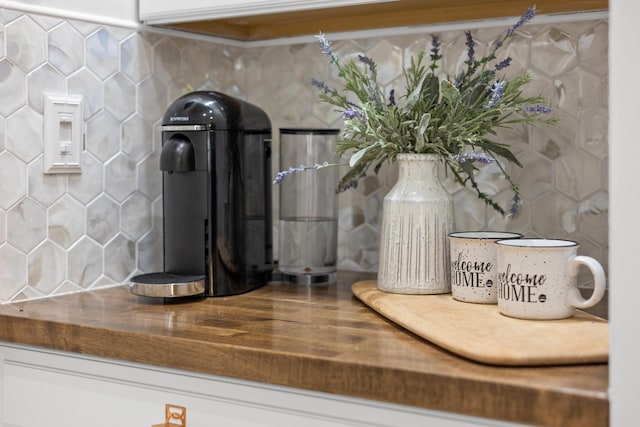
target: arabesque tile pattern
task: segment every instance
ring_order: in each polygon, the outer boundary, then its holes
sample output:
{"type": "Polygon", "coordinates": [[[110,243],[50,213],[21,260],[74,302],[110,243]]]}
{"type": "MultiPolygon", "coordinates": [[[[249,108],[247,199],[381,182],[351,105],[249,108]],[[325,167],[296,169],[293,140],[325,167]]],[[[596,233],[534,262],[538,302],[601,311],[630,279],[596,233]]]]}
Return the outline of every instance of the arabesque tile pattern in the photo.
{"type": "MultiPolygon", "coordinates": [[[[0,302],[15,301],[105,286],[125,281],[131,274],[162,270],[161,177],[158,167],[161,115],[173,99],[192,90],[219,90],[261,106],[270,116],[274,130],[274,152],[278,152],[278,127],[340,127],[340,118],[327,106],[319,103],[308,79],[315,77],[336,85],[336,74],[314,43],[245,48],[183,37],[0,10],[0,302]],[[43,96],[47,92],[83,95],[86,136],[81,175],[43,175],[43,96]]],[[[608,74],[607,61],[607,20],[595,20],[546,25],[528,25],[506,48],[513,61],[509,74],[529,69],[534,79],[530,91],[546,95],[561,121],[556,127],[519,128],[500,132],[497,138],[513,146],[525,168],[510,170],[522,190],[524,204],[520,216],[508,221],[488,211],[469,190],[459,188],[449,178],[445,182],[455,201],[456,229],[503,229],[523,232],[527,235],[575,239],[582,244],[581,252],[595,257],[606,264],[608,244],[607,115],[608,74]]],[[[377,266],[380,214],[383,197],[395,181],[395,167],[387,166],[376,176],[367,177],[357,189],[340,195],[339,268],[375,271],[377,266]]],[[[389,89],[403,85],[402,68],[416,51],[430,42],[427,34],[360,38],[333,42],[342,58],[364,53],[378,61],[380,81],[389,89]]],[[[440,32],[446,55],[443,71],[452,75],[463,64],[466,53],[462,31],[440,32]]],[[[506,202],[509,196],[499,170],[489,165],[480,171],[484,188],[506,202]]],[[[485,28],[472,31],[480,49],[487,48],[504,28],[485,28]]],[[[274,204],[277,219],[277,197],[274,204]]]]}

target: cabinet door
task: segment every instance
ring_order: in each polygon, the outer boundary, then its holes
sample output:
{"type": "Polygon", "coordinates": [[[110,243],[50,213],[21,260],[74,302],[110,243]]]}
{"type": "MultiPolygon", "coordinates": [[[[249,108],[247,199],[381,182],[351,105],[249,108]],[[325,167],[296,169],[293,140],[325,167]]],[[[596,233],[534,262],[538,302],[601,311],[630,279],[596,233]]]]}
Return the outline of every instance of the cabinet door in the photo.
{"type": "Polygon", "coordinates": [[[452,414],[304,390],[175,370],[9,344],[0,344],[0,425],[7,427],[35,427],[56,426],[75,427],[150,426],[164,423],[165,403],[186,407],[187,427],[223,426],[228,427],[285,426],[322,427],[335,426],[408,426],[412,425],[446,427],[479,426],[514,426],[509,424],[452,414]]]}
{"type": "MultiPolygon", "coordinates": [[[[186,425],[190,427],[221,426],[235,426],[242,427],[299,425],[325,427],[337,424],[329,417],[319,417],[313,420],[314,414],[298,413],[294,410],[257,402],[252,396],[261,394],[260,388],[242,387],[242,392],[233,389],[238,386],[220,381],[210,381],[184,374],[178,375],[140,366],[135,367],[52,355],[46,355],[47,361],[41,359],[41,354],[13,353],[5,361],[3,368],[4,379],[3,386],[4,426],[19,427],[35,427],[54,426],[77,427],[150,426],[164,423],[165,403],[186,407],[186,425]],[[236,399],[239,394],[243,395],[241,400],[236,399]]],[[[286,404],[287,398],[277,403],[286,404]]]]}
{"type": "Polygon", "coordinates": [[[139,0],[139,16],[142,21],[149,24],[162,24],[184,22],[199,20],[216,19],[243,16],[317,9],[329,7],[337,7],[370,3],[395,1],[397,0],[183,0],[178,2],[171,0],[139,0]]]}

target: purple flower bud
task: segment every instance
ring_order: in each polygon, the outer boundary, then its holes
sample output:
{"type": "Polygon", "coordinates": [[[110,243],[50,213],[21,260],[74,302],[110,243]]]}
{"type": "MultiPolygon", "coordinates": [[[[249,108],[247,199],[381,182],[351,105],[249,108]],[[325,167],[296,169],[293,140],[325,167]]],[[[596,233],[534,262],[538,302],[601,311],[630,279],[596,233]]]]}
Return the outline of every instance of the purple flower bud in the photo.
{"type": "Polygon", "coordinates": [[[349,190],[350,189],[354,189],[358,187],[358,181],[354,179],[346,183],[342,186],[340,190],[343,191],[349,190]]]}
{"type": "Polygon", "coordinates": [[[464,62],[468,64],[468,65],[472,65],[474,61],[475,48],[475,43],[472,36],[470,31],[465,31],[466,41],[465,43],[468,49],[468,57],[467,61],[464,62]]]}
{"type": "Polygon", "coordinates": [[[507,32],[505,37],[509,37],[514,34],[517,29],[518,29],[526,23],[534,18],[536,13],[536,9],[534,5],[533,7],[529,8],[522,16],[516,24],[514,24],[507,32]]]}
{"type": "Polygon", "coordinates": [[[318,40],[321,48],[321,50],[324,55],[329,57],[332,64],[338,62],[338,55],[334,53],[331,43],[327,40],[324,34],[321,32],[315,36],[318,40]]]}
{"type": "Polygon", "coordinates": [[[501,70],[508,67],[510,64],[512,60],[512,58],[510,57],[508,57],[496,65],[495,69],[497,70],[501,70]]]}
{"type": "Polygon", "coordinates": [[[510,209],[509,214],[510,217],[514,217],[519,213],[520,207],[522,203],[521,199],[517,193],[513,198],[512,200],[510,209]]]}
{"type": "Polygon", "coordinates": [[[370,58],[364,55],[358,55],[359,60],[363,63],[367,65],[371,73],[375,75],[377,66],[375,62],[370,58]]]}
{"type": "Polygon", "coordinates": [[[364,117],[362,112],[358,110],[352,109],[348,109],[343,112],[343,119],[348,120],[357,119],[361,119],[364,117]]]}
{"type": "Polygon", "coordinates": [[[471,151],[463,153],[459,153],[456,160],[460,163],[477,161],[478,162],[488,164],[494,162],[494,158],[490,157],[483,153],[478,153],[471,151]]]}
{"type": "Polygon", "coordinates": [[[314,169],[316,170],[332,166],[336,166],[335,164],[331,164],[327,162],[322,163],[317,163],[313,165],[301,165],[298,167],[290,167],[286,170],[278,172],[272,184],[279,184],[288,176],[292,174],[297,173],[303,172],[307,170],[314,169]]]}
{"type": "Polygon", "coordinates": [[[301,165],[298,167],[290,167],[286,170],[278,172],[273,182],[273,184],[279,184],[288,176],[294,173],[304,172],[307,168],[308,169],[312,167],[301,165]]]}
{"type": "Polygon", "coordinates": [[[389,96],[389,102],[388,107],[390,107],[396,105],[395,94],[395,90],[393,89],[391,89],[389,96]]]}
{"type": "Polygon", "coordinates": [[[438,36],[436,35],[432,35],[431,39],[431,45],[432,47],[430,53],[430,57],[433,61],[437,61],[440,57],[440,40],[438,36]]]}
{"type": "Polygon", "coordinates": [[[325,92],[328,88],[325,83],[321,81],[314,78],[311,78],[311,84],[317,88],[325,92]]]}
{"type": "Polygon", "coordinates": [[[501,99],[504,94],[504,89],[505,81],[499,81],[492,84],[491,92],[493,93],[491,98],[484,108],[488,108],[486,109],[492,108],[498,105],[501,99]]]}
{"type": "Polygon", "coordinates": [[[525,106],[524,109],[526,112],[538,114],[550,114],[551,112],[551,108],[545,106],[539,105],[532,105],[528,106],[525,106]]]}

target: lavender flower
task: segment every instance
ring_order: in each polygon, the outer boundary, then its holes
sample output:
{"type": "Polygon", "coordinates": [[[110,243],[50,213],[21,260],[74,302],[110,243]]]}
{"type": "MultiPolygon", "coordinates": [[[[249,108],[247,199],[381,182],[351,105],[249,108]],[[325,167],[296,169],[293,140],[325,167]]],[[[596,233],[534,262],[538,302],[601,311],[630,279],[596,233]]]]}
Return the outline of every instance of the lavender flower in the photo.
{"type": "Polygon", "coordinates": [[[440,40],[438,36],[436,35],[432,35],[431,40],[431,44],[430,57],[432,61],[430,68],[434,71],[437,67],[437,61],[439,61],[442,57],[440,53],[440,40]]]}
{"type": "Polygon", "coordinates": [[[472,36],[470,31],[465,31],[466,41],[465,43],[468,49],[468,59],[464,62],[470,66],[474,63],[474,57],[475,51],[474,46],[475,48],[475,43],[472,36]]]}
{"type": "Polygon", "coordinates": [[[507,57],[507,58],[500,62],[501,63],[496,64],[495,69],[497,70],[501,70],[508,67],[510,64],[512,60],[512,58],[511,57],[507,57]]]}
{"type": "Polygon", "coordinates": [[[512,27],[508,29],[504,36],[501,40],[497,41],[492,54],[491,57],[495,57],[495,52],[503,45],[504,41],[515,34],[516,31],[526,23],[530,21],[535,17],[536,11],[535,5],[526,11],[521,17],[512,27]]]}
{"type": "Polygon", "coordinates": [[[458,163],[471,162],[477,161],[478,162],[488,164],[496,161],[491,157],[483,153],[478,153],[471,151],[463,153],[458,153],[457,158],[458,163]]]}
{"type": "Polygon", "coordinates": [[[389,96],[389,104],[386,106],[390,107],[396,105],[395,94],[395,89],[391,89],[389,96]]]}
{"type": "Polygon", "coordinates": [[[358,57],[361,62],[367,65],[372,75],[375,75],[376,73],[377,66],[375,62],[370,58],[364,55],[359,54],[358,57]]]}
{"type": "MultiPolygon", "coordinates": [[[[340,178],[337,192],[353,187],[371,170],[377,174],[386,159],[394,160],[396,154],[417,152],[432,153],[441,156],[457,182],[474,190],[479,198],[502,215],[516,215],[522,200],[517,196],[502,206],[482,190],[475,176],[479,168],[491,163],[501,170],[516,196],[519,190],[503,166],[502,161],[520,164],[508,146],[485,138],[485,134],[493,134],[495,128],[504,127],[509,128],[512,124],[539,122],[553,124],[557,119],[542,117],[536,113],[550,113],[543,96],[524,96],[521,88],[530,81],[530,75],[525,72],[511,79],[499,75],[514,61],[507,54],[497,57],[498,48],[512,39],[535,14],[535,8],[531,8],[512,26],[507,27],[486,52],[475,51],[476,43],[472,36],[473,32],[465,31],[462,69],[443,79],[437,72],[444,55],[444,45],[438,35],[433,35],[403,70],[406,83],[406,92],[401,96],[377,81],[378,64],[363,53],[352,59],[338,58],[332,46],[322,32],[316,36],[322,52],[337,69],[337,77],[343,80],[343,85],[337,89],[318,80],[310,81],[318,90],[319,99],[337,108],[344,120],[340,143],[336,149],[339,155],[351,153],[348,164],[349,170],[340,178]]],[[[287,176],[323,166],[301,166],[279,172],[274,183],[282,182],[287,176]]]]}
{"type": "Polygon", "coordinates": [[[524,109],[526,112],[538,114],[550,114],[551,112],[551,108],[545,106],[539,105],[528,105],[530,106],[525,106],[524,109]]]}
{"type": "Polygon", "coordinates": [[[327,83],[318,80],[312,77],[311,82],[312,86],[314,86],[319,89],[324,93],[327,94],[331,94],[336,93],[335,89],[331,89],[330,87],[325,84],[327,83]]]}
{"type": "Polygon", "coordinates": [[[348,109],[343,112],[343,118],[344,120],[363,119],[364,117],[363,113],[359,110],[352,109],[348,109]]]}
{"type": "Polygon", "coordinates": [[[514,24],[507,32],[505,38],[512,36],[518,29],[526,23],[530,21],[535,17],[536,11],[535,5],[526,11],[519,20],[519,21],[514,24]]]}
{"type": "Polygon", "coordinates": [[[491,98],[486,105],[485,108],[489,109],[494,107],[498,105],[501,99],[504,94],[504,89],[505,81],[498,81],[492,85],[491,91],[493,94],[491,98]]]}
{"type": "Polygon", "coordinates": [[[367,86],[369,90],[369,96],[370,100],[374,102],[380,108],[382,105],[377,89],[376,81],[377,77],[377,66],[375,62],[370,58],[364,55],[358,55],[359,60],[367,66],[370,72],[370,76],[367,80],[367,86]]]}
{"type": "Polygon", "coordinates": [[[337,190],[340,191],[345,191],[350,189],[354,189],[358,187],[358,181],[355,179],[347,182],[341,187],[337,190]]]}
{"type": "Polygon", "coordinates": [[[337,54],[334,53],[331,43],[327,40],[324,34],[321,32],[315,36],[318,40],[320,44],[321,49],[324,55],[330,57],[330,63],[334,64],[338,63],[339,58],[337,54]]]}
{"type": "Polygon", "coordinates": [[[438,36],[433,34],[431,42],[432,47],[431,52],[431,59],[434,60],[438,59],[439,57],[440,40],[438,36]]]}
{"type": "Polygon", "coordinates": [[[273,182],[273,184],[279,184],[283,181],[285,177],[294,173],[298,173],[304,171],[309,168],[302,165],[298,167],[289,167],[289,169],[282,171],[278,172],[273,182]]]}
{"type": "Polygon", "coordinates": [[[344,105],[355,106],[355,104],[349,101],[341,95],[340,95],[336,89],[328,86],[325,82],[318,80],[314,78],[311,78],[311,84],[322,92],[322,94],[328,97],[341,98],[344,100],[344,105]]]}
{"type": "Polygon", "coordinates": [[[509,217],[515,217],[519,212],[522,201],[518,194],[516,193],[511,202],[511,205],[509,213],[509,217]]]}
{"type": "Polygon", "coordinates": [[[278,172],[272,184],[279,184],[288,176],[297,173],[303,172],[307,170],[314,169],[316,170],[331,166],[328,162],[325,162],[321,164],[309,165],[301,165],[298,167],[290,167],[286,170],[278,172]]]}
{"type": "Polygon", "coordinates": [[[381,108],[382,103],[381,102],[378,95],[377,91],[377,87],[374,81],[370,80],[369,80],[367,85],[369,92],[369,100],[373,102],[377,107],[377,108],[381,108]]]}

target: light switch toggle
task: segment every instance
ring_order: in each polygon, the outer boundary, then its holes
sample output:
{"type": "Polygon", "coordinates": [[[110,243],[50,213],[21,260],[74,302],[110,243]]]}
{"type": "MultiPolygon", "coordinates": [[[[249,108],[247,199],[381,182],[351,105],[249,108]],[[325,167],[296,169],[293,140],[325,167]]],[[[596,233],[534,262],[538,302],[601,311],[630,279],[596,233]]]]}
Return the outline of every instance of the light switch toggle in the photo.
{"type": "Polygon", "coordinates": [[[82,97],[77,95],[44,94],[44,174],[65,173],[81,173],[81,156],[83,136],[82,97]]]}

